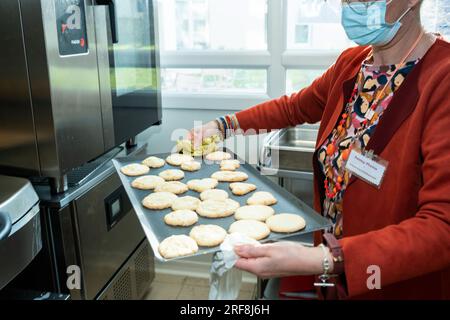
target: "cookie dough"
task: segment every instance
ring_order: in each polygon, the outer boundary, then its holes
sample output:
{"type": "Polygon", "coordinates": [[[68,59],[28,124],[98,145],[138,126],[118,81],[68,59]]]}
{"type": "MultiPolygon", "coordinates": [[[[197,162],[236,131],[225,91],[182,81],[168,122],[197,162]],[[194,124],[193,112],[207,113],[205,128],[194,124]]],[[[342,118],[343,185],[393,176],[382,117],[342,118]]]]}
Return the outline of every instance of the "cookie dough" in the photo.
{"type": "Polygon", "coordinates": [[[186,154],[171,154],[166,158],[166,162],[174,166],[180,166],[182,163],[187,162],[193,161],[195,159],[191,156],[186,154]]]}
{"type": "Polygon", "coordinates": [[[200,225],[192,228],[191,232],[190,232],[189,236],[196,241],[197,245],[202,246],[209,247],[213,247],[221,244],[224,240],[227,234],[226,230],[219,226],[215,225],[200,225]]]}
{"type": "Polygon", "coordinates": [[[147,158],[141,163],[151,168],[160,168],[164,166],[165,164],[165,160],[154,156],[151,156],[147,158]]]}
{"type": "Polygon", "coordinates": [[[235,213],[235,219],[238,220],[255,220],[263,222],[267,219],[275,214],[275,210],[272,208],[268,206],[260,205],[250,205],[246,206],[243,206],[237,209],[235,213]]]}
{"type": "Polygon", "coordinates": [[[225,171],[234,171],[240,167],[240,163],[239,160],[222,160],[220,164],[220,170],[225,171]]]}
{"type": "Polygon", "coordinates": [[[240,233],[248,236],[256,240],[260,240],[266,238],[270,234],[270,230],[268,226],[264,223],[260,221],[252,220],[240,220],[231,224],[229,229],[229,233],[240,233]]]}
{"type": "Polygon", "coordinates": [[[169,169],[159,173],[159,176],[162,178],[166,181],[174,181],[181,180],[183,179],[185,175],[183,171],[176,169],[169,169]]]}
{"type": "Polygon", "coordinates": [[[162,178],[158,176],[148,175],[149,176],[144,176],[137,178],[136,179],[132,181],[131,186],[134,188],[142,190],[152,190],[157,186],[165,182],[166,181],[162,178]]]}
{"type": "Polygon", "coordinates": [[[184,196],[186,197],[181,197],[175,200],[172,204],[172,210],[176,211],[177,210],[196,210],[201,202],[200,199],[190,196],[184,196]]]}
{"type": "Polygon", "coordinates": [[[188,189],[187,185],[178,181],[168,181],[158,185],[155,188],[155,192],[169,192],[178,195],[184,193],[188,191],[188,189]]]}
{"type": "Polygon", "coordinates": [[[161,256],[167,259],[170,259],[178,257],[190,255],[198,252],[198,246],[195,240],[185,235],[175,235],[167,238],[163,240],[160,244],[158,249],[161,256]]]}
{"type": "Polygon", "coordinates": [[[269,192],[259,191],[261,192],[256,192],[247,200],[247,204],[250,205],[273,205],[277,203],[277,199],[270,193],[269,192]]]}
{"type": "Polygon", "coordinates": [[[183,162],[181,165],[181,169],[187,171],[191,172],[200,170],[201,166],[201,163],[197,161],[191,161],[187,162],[183,162]]]}
{"type": "Polygon", "coordinates": [[[121,168],[121,172],[126,175],[129,176],[139,176],[147,174],[150,170],[146,165],[134,163],[125,166],[121,168]]]}
{"type": "Polygon", "coordinates": [[[207,200],[225,200],[229,198],[229,194],[225,191],[220,189],[211,189],[209,190],[203,191],[200,195],[200,199],[204,201],[207,200]]]}
{"type": "Polygon", "coordinates": [[[246,173],[237,171],[219,171],[212,174],[211,178],[215,179],[221,182],[239,182],[244,181],[248,179],[248,175],[246,173]]]}
{"type": "Polygon", "coordinates": [[[171,207],[173,202],[178,198],[175,194],[168,192],[155,192],[144,198],[142,202],[143,206],[149,209],[154,210],[160,210],[164,209],[169,208],[171,207]]]}
{"type": "Polygon", "coordinates": [[[192,190],[198,192],[202,192],[206,190],[213,189],[218,185],[218,181],[215,179],[210,178],[207,178],[203,179],[198,179],[190,180],[187,184],[190,190],[192,190]]]}
{"type": "Polygon", "coordinates": [[[306,223],[304,219],[299,215],[286,213],[281,213],[283,214],[279,214],[269,217],[266,221],[266,223],[271,230],[271,231],[281,233],[290,233],[302,230],[306,227],[306,223]]]}
{"type": "Polygon", "coordinates": [[[198,222],[198,217],[197,213],[191,210],[178,210],[171,212],[164,216],[164,221],[167,225],[179,227],[187,227],[193,225],[198,222]]]}
{"type": "Polygon", "coordinates": [[[196,210],[199,215],[203,217],[210,218],[221,218],[231,216],[239,208],[240,204],[232,199],[228,199],[224,200],[206,200],[202,202],[196,210]]]}
{"type": "Polygon", "coordinates": [[[216,151],[206,155],[205,158],[210,161],[218,161],[227,160],[232,158],[231,154],[226,152],[220,151],[216,151]]]}
{"type": "Polygon", "coordinates": [[[236,182],[238,183],[231,183],[229,187],[233,194],[240,196],[245,195],[257,189],[256,185],[248,183],[236,182]]]}

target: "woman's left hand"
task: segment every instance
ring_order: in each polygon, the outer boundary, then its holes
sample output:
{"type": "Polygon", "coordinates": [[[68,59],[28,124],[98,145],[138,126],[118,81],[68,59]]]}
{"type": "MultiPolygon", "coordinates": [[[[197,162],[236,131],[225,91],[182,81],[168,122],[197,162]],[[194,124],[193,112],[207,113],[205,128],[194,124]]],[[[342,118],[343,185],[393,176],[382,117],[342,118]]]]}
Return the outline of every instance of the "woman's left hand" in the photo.
{"type": "MultiPolygon", "coordinates": [[[[276,243],[266,244],[254,246],[248,245],[235,246],[235,253],[241,257],[236,264],[236,268],[250,272],[262,278],[268,278],[299,275],[314,275],[323,273],[323,250],[319,247],[306,247],[298,243],[292,242],[280,242],[276,243]]],[[[333,269],[331,254],[328,250],[330,265],[330,273],[333,269]]]]}

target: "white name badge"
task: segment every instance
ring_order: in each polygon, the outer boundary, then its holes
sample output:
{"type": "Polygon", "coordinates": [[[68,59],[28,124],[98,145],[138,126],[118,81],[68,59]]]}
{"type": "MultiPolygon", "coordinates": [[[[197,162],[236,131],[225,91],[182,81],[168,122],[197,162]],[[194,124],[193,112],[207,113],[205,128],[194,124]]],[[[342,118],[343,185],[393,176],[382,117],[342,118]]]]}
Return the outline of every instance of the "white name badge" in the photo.
{"type": "Polygon", "coordinates": [[[382,182],[387,168],[388,163],[376,156],[367,152],[363,153],[363,154],[353,149],[350,154],[345,167],[349,172],[368,183],[380,188],[382,182]]]}

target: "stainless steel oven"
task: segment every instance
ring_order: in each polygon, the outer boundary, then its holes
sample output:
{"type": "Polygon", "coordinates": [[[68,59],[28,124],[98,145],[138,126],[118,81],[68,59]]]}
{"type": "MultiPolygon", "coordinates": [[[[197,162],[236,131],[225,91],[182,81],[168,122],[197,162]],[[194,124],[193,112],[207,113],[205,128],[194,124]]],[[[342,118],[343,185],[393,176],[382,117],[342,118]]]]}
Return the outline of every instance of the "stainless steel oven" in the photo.
{"type": "Polygon", "coordinates": [[[68,187],[67,176],[73,168],[77,168],[127,141],[131,142],[137,134],[161,121],[161,109],[156,1],[144,0],[1,0],[0,5],[0,41],[2,48],[0,55],[0,131],[0,172],[22,176],[48,178],[55,192],[64,192],[68,187]]]}

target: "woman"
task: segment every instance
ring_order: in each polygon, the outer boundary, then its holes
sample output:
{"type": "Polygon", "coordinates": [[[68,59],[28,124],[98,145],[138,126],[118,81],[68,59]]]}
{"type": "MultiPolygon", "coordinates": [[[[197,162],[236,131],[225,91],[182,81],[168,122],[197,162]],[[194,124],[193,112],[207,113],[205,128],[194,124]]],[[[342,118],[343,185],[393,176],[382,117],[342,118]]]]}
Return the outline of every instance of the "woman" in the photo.
{"type": "MultiPolygon", "coordinates": [[[[206,136],[220,133],[226,138],[234,129],[276,129],[321,121],[316,152],[313,159],[315,178],[315,209],[330,219],[334,226],[326,234],[315,234],[316,247],[308,248],[296,243],[283,242],[258,246],[239,246],[235,252],[241,257],[235,266],[264,278],[307,275],[323,275],[316,281],[335,285],[317,291],[325,298],[396,299],[450,299],[450,98],[450,44],[435,35],[423,31],[420,20],[420,0],[376,1],[343,1],[342,23],[348,37],[361,46],[344,51],[333,66],[308,87],[289,97],[285,96],[212,121],[201,128],[192,129],[190,137],[197,143],[206,136]],[[359,163],[358,159],[371,164],[377,163],[375,175],[371,175],[371,169],[359,163]]],[[[298,278],[289,278],[290,283],[298,278]]]]}

